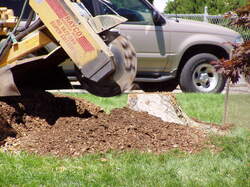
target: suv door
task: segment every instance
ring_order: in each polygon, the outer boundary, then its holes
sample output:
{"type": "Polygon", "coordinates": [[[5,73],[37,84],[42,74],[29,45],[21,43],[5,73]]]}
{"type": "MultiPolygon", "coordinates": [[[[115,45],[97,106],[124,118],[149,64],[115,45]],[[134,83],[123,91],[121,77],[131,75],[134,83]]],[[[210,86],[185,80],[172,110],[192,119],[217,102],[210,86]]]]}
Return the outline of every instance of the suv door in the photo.
{"type": "Polygon", "coordinates": [[[129,20],[124,24],[118,26],[119,31],[124,35],[128,37],[134,46],[137,52],[138,62],[138,71],[143,72],[163,72],[166,66],[167,62],[167,56],[170,49],[170,40],[168,40],[170,33],[164,31],[163,26],[155,24],[154,20],[154,16],[155,10],[148,3],[143,0],[110,0],[105,2],[106,6],[100,8],[106,12],[104,13],[110,13],[112,9],[120,15],[127,18],[129,20]]]}

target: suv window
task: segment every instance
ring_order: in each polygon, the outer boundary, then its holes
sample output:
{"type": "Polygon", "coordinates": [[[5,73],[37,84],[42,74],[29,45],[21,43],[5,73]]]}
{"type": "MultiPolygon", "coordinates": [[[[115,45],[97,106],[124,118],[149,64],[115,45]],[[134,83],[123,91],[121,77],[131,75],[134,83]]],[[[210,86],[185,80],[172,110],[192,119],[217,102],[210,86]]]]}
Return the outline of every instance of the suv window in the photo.
{"type": "MultiPolygon", "coordinates": [[[[120,15],[128,19],[128,23],[148,25],[154,25],[152,10],[145,4],[142,1],[138,0],[109,0],[107,4],[113,9],[120,15]]],[[[106,7],[101,8],[107,12],[104,13],[110,13],[110,9],[106,7]]]]}
{"type": "MultiPolygon", "coordinates": [[[[25,0],[6,0],[2,1],[0,0],[0,7],[6,7],[13,10],[14,11],[14,15],[18,17],[20,16],[25,0]]],[[[27,19],[29,15],[29,13],[31,9],[28,5],[28,8],[26,8],[23,19],[27,19]]]]}

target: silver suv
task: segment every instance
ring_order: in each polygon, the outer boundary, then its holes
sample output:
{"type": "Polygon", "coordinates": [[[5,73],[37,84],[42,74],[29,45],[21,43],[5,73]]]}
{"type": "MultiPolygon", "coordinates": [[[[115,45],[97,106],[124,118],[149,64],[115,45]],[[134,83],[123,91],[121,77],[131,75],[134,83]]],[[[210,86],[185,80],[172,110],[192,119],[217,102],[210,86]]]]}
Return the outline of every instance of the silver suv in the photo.
{"type": "Polygon", "coordinates": [[[100,14],[111,14],[115,12],[128,19],[127,23],[123,24],[116,28],[124,35],[128,37],[133,44],[137,52],[138,62],[138,71],[136,81],[144,91],[172,91],[179,84],[182,91],[189,92],[221,92],[225,85],[225,78],[220,74],[216,72],[214,67],[209,62],[223,58],[229,58],[232,47],[229,43],[242,42],[242,38],[240,34],[234,31],[224,27],[202,22],[179,19],[168,19],[161,14],[146,0],[83,0],[82,2],[87,6],[90,11],[94,10],[100,14]]]}

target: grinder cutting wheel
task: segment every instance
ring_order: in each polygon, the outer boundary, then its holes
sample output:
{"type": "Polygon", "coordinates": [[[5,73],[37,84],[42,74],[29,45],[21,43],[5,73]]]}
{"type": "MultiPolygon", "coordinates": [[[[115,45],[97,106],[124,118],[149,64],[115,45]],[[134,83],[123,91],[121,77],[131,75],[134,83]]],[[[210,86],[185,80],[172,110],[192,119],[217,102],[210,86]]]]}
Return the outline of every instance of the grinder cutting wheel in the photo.
{"type": "Polygon", "coordinates": [[[119,94],[127,90],[131,89],[134,80],[136,75],[137,65],[137,61],[135,49],[133,47],[126,37],[120,35],[108,45],[114,56],[113,55],[113,59],[115,67],[115,71],[109,76],[98,82],[96,82],[84,77],[83,76],[77,67],[76,68],[78,80],[80,81],[82,86],[92,94],[104,97],[114,96],[119,94]]]}
{"type": "Polygon", "coordinates": [[[79,80],[84,88],[95,95],[107,97],[117,95],[132,87],[132,84],[136,74],[137,66],[137,62],[135,50],[128,40],[117,32],[109,30],[127,20],[119,15],[101,15],[93,17],[86,8],[80,1],[64,0],[25,0],[23,4],[24,8],[29,4],[31,8],[31,13],[24,27],[19,24],[22,17],[18,20],[13,16],[13,12],[5,7],[0,9],[1,20],[0,34],[2,38],[0,48],[0,96],[20,95],[24,93],[28,90],[40,89],[50,89],[57,88],[59,85],[70,86],[61,82],[68,81],[57,66],[69,58],[74,62],[79,80]],[[44,48],[51,43],[55,44],[56,48],[45,52],[44,48]],[[35,13],[38,17],[34,20],[35,13]]]}

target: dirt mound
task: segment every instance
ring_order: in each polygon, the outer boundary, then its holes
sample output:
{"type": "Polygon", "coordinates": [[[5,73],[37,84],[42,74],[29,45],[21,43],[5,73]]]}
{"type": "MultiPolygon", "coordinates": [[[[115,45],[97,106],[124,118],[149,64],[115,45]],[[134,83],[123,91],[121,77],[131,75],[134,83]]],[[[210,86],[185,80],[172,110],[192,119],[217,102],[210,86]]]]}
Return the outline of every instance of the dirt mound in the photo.
{"type": "Polygon", "coordinates": [[[41,93],[22,97],[4,98],[0,100],[0,114],[17,134],[15,138],[10,138],[5,139],[4,149],[17,150],[23,150],[44,155],[52,154],[58,156],[77,156],[86,153],[95,153],[106,152],[110,150],[139,150],[145,152],[152,152],[161,153],[174,148],[178,148],[184,151],[191,152],[199,151],[203,147],[206,137],[204,133],[197,129],[172,123],[167,123],[157,118],[142,112],[136,112],[127,108],[113,110],[110,115],[103,113],[100,108],[84,100],[61,96],[57,96],[47,93],[41,93]]]}
{"type": "Polygon", "coordinates": [[[11,136],[9,137],[14,137],[18,134],[17,133],[9,124],[1,115],[0,118],[0,145],[2,145],[6,142],[3,141],[8,137],[11,136]]]}

